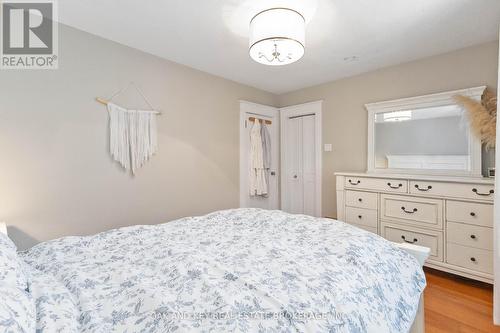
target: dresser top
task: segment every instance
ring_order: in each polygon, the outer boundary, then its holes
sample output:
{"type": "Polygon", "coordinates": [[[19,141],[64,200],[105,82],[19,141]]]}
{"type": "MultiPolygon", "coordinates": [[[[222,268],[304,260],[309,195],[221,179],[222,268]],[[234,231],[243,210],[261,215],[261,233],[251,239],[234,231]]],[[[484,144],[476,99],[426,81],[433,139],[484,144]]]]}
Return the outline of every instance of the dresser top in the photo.
{"type": "Polygon", "coordinates": [[[340,176],[365,177],[370,178],[399,179],[417,180],[428,181],[452,182],[461,183],[488,184],[494,184],[494,178],[480,177],[466,177],[452,176],[430,175],[403,174],[375,173],[353,172],[336,172],[335,175],[340,176]]]}

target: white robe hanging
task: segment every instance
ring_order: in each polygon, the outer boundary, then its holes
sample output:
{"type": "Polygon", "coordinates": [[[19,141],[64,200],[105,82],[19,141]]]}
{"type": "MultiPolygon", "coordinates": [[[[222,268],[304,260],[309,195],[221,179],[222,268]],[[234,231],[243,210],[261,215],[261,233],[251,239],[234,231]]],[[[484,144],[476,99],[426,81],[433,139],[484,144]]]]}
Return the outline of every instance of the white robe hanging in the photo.
{"type": "Polygon", "coordinates": [[[264,161],[262,140],[261,133],[261,126],[258,120],[256,119],[252,128],[250,132],[250,163],[249,182],[250,196],[262,196],[268,194],[267,183],[265,177],[264,161]]]}
{"type": "Polygon", "coordinates": [[[158,149],[157,138],[156,111],[128,110],[116,105],[112,103],[108,103],[109,120],[110,128],[110,152],[113,159],[119,163],[126,171],[131,170],[133,174],[148,161],[150,157],[156,153],[158,149]]]}
{"type": "Polygon", "coordinates": [[[264,174],[267,186],[268,186],[268,193],[269,191],[270,177],[269,177],[271,165],[271,137],[266,124],[265,125],[265,122],[261,124],[261,135],[263,151],[263,156],[264,174]]]}

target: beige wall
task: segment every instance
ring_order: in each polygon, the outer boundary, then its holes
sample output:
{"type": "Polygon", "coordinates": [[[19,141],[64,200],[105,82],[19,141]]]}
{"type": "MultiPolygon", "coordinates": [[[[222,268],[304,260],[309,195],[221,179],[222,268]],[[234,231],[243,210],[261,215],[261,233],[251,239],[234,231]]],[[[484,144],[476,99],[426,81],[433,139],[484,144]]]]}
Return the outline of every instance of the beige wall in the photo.
{"type": "Polygon", "coordinates": [[[333,143],[333,153],[323,153],[323,215],[336,217],[335,171],[366,171],[367,131],[367,116],[364,104],[374,102],[484,85],[496,90],[497,84],[498,44],[494,42],[461,50],[451,53],[403,64],[348,78],[279,96],[278,101],[279,106],[287,106],[317,100],[324,100],[323,109],[323,143],[333,143]]]}
{"type": "MultiPolygon", "coordinates": [[[[334,152],[324,154],[323,214],[327,216],[336,216],[334,171],[346,170],[363,171],[366,167],[366,103],[486,84],[496,88],[497,72],[497,44],[493,43],[385,69],[278,96],[182,66],[65,26],[60,27],[60,69],[52,71],[0,71],[0,220],[8,222],[10,235],[22,249],[41,241],[66,235],[85,235],[125,225],[159,223],[183,216],[202,214],[210,211],[238,206],[239,191],[238,100],[243,99],[269,105],[285,106],[324,99],[323,142],[333,144],[334,152]],[[124,172],[110,158],[108,152],[108,123],[105,108],[93,100],[97,96],[108,96],[131,81],[138,83],[152,103],[165,113],[159,119],[159,136],[160,152],[134,177],[124,172]]],[[[116,99],[120,103],[132,107],[146,107],[137,94],[132,90],[116,99]]]]}
{"type": "MultiPolygon", "coordinates": [[[[8,223],[11,237],[23,248],[40,241],[71,234],[89,234],[124,225],[160,223],[183,216],[200,214],[219,209],[238,206],[239,190],[239,153],[238,140],[239,98],[274,106],[276,97],[271,94],[197,71],[62,25],[60,29],[60,69],[52,71],[0,71],[0,220],[8,223]],[[108,152],[108,122],[105,107],[93,101],[96,96],[109,96],[130,81],[138,83],[151,102],[164,112],[158,123],[160,152],[134,178],[122,171],[110,158],[108,152]]],[[[127,106],[144,107],[137,94],[132,90],[116,100],[127,106]]]]}

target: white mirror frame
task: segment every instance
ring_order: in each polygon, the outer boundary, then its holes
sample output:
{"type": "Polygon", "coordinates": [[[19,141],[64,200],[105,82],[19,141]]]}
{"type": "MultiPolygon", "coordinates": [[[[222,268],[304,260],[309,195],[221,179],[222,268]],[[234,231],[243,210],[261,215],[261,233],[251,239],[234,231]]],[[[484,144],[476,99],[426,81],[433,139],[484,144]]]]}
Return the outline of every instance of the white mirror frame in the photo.
{"type": "Polygon", "coordinates": [[[376,114],[381,113],[422,108],[443,106],[456,104],[452,97],[459,95],[467,96],[479,101],[486,87],[486,86],[457,90],[434,94],[420,96],[367,104],[365,106],[368,112],[368,140],[367,173],[413,174],[442,175],[459,176],[482,177],[481,162],[481,155],[482,147],[480,139],[469,131],[469,149],[471,161],[471,170],[466,172],[453,170],[426,170],[404,169],[376,168],[375,161],[375,122],[376,114]]]}

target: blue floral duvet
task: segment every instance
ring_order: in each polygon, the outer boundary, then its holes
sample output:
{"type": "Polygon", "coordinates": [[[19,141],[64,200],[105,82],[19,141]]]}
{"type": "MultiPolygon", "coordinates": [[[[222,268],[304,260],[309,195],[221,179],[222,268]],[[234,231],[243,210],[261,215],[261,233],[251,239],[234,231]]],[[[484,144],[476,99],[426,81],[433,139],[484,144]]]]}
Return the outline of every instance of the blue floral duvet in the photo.
{"type": "Polygon", "coordinates": [[[423,271],[415,259],[378,236],[337,221],[256,209],[237,209],[217,212],[201,217],[190,217],[159,225],[135,226],[113,230],[88,237],[67,237],[39,244],[21,255],[30,270],[30,291],[36,301],[37,329],[41,332],[303,332],[408,332],[415,317],[420,296],[426,284],[423,271]]]}

